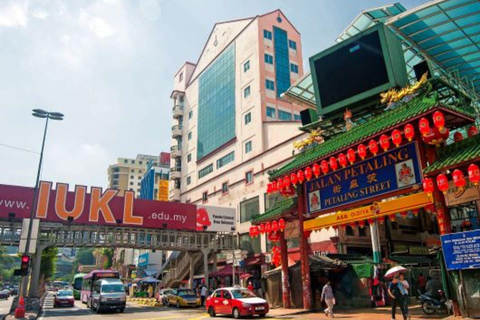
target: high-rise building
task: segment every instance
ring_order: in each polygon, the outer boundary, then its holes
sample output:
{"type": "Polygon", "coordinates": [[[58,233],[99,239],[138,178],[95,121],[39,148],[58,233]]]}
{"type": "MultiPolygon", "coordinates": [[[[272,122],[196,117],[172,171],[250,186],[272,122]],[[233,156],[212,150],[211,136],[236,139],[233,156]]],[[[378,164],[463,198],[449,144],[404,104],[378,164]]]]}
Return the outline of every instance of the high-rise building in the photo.
{"type": "Polygon", "coordinates": [[[244,249],[255,255],[267,249],[265,238],[250,239],[248,232],[251,217],[267,209],[278,199],[268,196],[264,193],[268,177],[267,171],[278,167],[292,158],[293,143],[302,136],[297,130],[301,123],[300,111],[306,108],[283,100],[281,95],[298,79],[303,75],[302,50],[300,34],[280,9],[269,13],[248,18],[216,23],[196,64],[187,61],[174,76],[174,89],[171,95],[173,102],[173,118],[171,155],[172,159],[170,200],[235,208],[237,212],[237,234],[244,249]]]}
{"type": "Polygon", "coordinates": [[[142,199],[164,201],[168,201],[168,186],[170,166],[170,153],[162,152],[160,155],[158,162],[152,161],[148,161],[146,170],[143,179],[141,180],[140,197],[142,199]]]}

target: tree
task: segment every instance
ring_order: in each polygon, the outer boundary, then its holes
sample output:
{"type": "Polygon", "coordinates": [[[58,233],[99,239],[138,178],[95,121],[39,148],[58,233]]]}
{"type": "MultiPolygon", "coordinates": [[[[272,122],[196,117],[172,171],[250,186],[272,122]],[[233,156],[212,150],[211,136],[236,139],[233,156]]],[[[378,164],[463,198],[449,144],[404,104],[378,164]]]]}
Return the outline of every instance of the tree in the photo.
{"type": "Polygon", "coordinates": [[[103,266],[104,269],[109,269],[112,267],[113,261],[114,249],[112,248],[102,248],[102,254],[106,259],[103,266]]]}
{"type": "Polygon", "coordinates": [[[47,280],[51,279],[54,274],[55,274],[56,268],[56,263],[58,252],[58,248],[54,247],[51,247],[44,249],[42,253],[41,262],[40,273],[44,275],[44,279],[47,280]]]}
{"type": "Polygon", "coordinates": [[[4,246],[0,246],[0,276],[3,281],[12,281],[16,279],[13,276],[13,272],[17,261],[18,263],[19,259],[11,256],[7,254],[7,250],[4,246]]]}
{"type": "Polygon", "coordinates": [[[89,248],[83,247],[78,250],[76,254],[76,259],[73,264],[73,269],[72,273],[75,274],[79,271],[78,270],[79,265],[91,265],[95,264],[95,258],[93,254],[94,249],[93,248],[89,248]]]}

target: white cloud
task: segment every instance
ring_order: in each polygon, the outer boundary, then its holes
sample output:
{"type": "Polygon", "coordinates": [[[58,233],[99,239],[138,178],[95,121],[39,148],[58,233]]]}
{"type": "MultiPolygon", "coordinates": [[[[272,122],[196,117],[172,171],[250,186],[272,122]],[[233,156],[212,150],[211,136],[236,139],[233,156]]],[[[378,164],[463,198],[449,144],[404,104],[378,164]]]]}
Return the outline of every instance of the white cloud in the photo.
{"type": "Polygon", "coordinates": [[[85,27],[89,29],[93,34],[99,38],[104,38],[110,36],[114,34],[114,29],[104,20],[98,17],[91,16],[86,10],[81,10],[80,19],[80,24],[85,27]]]}
{"type": "Polygon", "coordinates": [[[33,11],[31,15],[35,18],[40,19],[44,20],[43,19],[47,18],[48,14],[47,12],[40,10],[35,10],[37,11],[33,11]]]}
{"type": "Polygon", "coordinates": [[[28,20],[27,16],[28,8],[28,3],[21,1],[11,1],[5,3],[2,7],[0,4],[0,26],[9,27],[21,27],[26,28],[28,20]]]}

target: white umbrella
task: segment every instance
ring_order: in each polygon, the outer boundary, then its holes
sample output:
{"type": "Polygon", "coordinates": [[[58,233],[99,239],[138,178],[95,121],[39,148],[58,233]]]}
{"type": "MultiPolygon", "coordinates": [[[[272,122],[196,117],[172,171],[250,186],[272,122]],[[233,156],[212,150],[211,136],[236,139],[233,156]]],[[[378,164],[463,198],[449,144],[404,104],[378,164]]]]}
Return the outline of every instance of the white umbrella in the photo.
{"type": "Polygon", "coordinates": [[[384,278],[392,278],[395,276],[405,272],[408,271],[407,269],[401,266],[397,266],[388,270],[385,275],[384,278]]]}

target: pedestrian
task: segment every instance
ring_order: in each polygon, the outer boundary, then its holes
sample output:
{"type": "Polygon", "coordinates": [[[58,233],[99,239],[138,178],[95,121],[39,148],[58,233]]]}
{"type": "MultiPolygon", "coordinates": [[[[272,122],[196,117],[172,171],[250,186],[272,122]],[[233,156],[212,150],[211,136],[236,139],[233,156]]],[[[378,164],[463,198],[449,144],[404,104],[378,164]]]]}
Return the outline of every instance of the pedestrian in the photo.
{"type": "Polygon", "coordinates": [[[424,277],[422,272],[421,271],[417,279],[417,283],[420,289],[422,295],[423,294],[426,292],[426,282],[427,284],[425,277],[424,277]]]}
{"type": "Polygon", "coordinates": [[[204,285],[203,284],[201,291],[201,306],[205,306],[205,302],[207,294],[207,287],[204,285]]]}
{"type": "Polygon", "coordinates": [[[402,295],[402,300],[404,311],[408,319],[410,320],[409,310],[408,308],[409,294],[409,290],[410,286],[403,273],[401,273],[399,277],[399,282],[398,284],[400,288],[402,295]]]}
{"type": "Polygon", "coordinates": [[[404,309],[403,298],[403,297],[399,284],[399,277],[395,276],[388,286],[388,293],[392,300],[391,299],[392,311],[392,320],[395,320],[396,311],[397,305],[399,306],[401,311],[403,315],[404,320],[407,320],[407,316],[404,309]]]}
{"type": "Polygon", "coordinates": [[[335,304],[335,299],[331,285],[330,281],[327,281],[322,290],[321,297],[321,301],[323,301],[327,304],[327,308],[323,310],[325,314],[328,318],[329,314],[334,319],[333,308],[335,304]]]}

